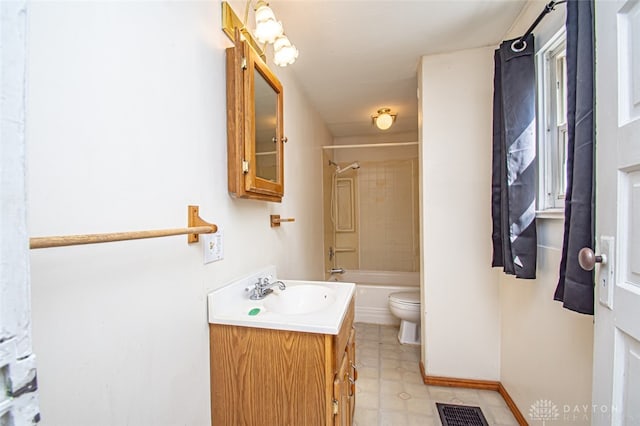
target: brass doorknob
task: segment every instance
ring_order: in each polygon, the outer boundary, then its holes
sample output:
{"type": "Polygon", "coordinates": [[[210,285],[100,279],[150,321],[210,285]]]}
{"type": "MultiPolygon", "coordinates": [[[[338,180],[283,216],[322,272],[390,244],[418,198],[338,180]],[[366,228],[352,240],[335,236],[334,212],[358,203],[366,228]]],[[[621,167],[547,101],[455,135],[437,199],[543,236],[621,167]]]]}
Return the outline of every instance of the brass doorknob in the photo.
{"type": "Polygon", "coordinates": [[[596,255],[591,248],[585,247],[579,251],[578,256],[578,261],[581,268],[587,271],[590,271],[594,269],[596,263],[607,264],[607,259],[605,255],[596,255]]]}

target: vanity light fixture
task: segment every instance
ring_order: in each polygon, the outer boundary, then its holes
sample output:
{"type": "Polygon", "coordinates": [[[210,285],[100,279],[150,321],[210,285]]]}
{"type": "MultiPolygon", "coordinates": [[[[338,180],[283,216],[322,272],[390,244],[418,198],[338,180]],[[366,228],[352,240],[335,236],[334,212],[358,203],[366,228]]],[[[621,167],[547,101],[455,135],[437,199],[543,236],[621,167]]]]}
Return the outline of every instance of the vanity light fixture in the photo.
{"type": "Polygon", "coordinates": [[[293,45],[291,43],[286,35],[282,34],[275,39],[274,46],[274,63],[279,66],[284,67],[288,65],[293,64],[297,58],[299,54],[297,48],[293,45]]]}
{"type": "Polygon", "coordinates": [[[265,0],[247,0],[244,12],[244,20],[240,21],[226,1],[222,1],[223,13],[223,30],[233,41],[233,28],[236,27],[240,28],[242,34],[249,43],[266,63],[265,52],[268,44],[273,44],[274,54],[274,63],[279,66],[284,67],[295,62],[299,54],[297,48],[292,44],[284,33],[282,22],[278,21],[273,11],[265,0]],[[255,2],[254,10],[255,28],[252,34],[247,26],[249,15],[249,8],[255,2]]]}
{"type": "Polygon", "coordinates": [[[274,63],[280,67],[284,67],[295,62],[299,54],[297,48],[292,44],[284,33],[282,23],[276,19],[275,14],[266,1],[262,0],[258,0],[254,9],[255,13],[256,28],[254,34],[258,42],[265,44],[273,44],[274,52],[274,63]]]}
{"type": "Polygon", "coordinates": [[[391,108],[382,108],[377,111],[377,115],[372,116],[372,124],[374,124],[381,130],[385,130],[389,129],[396,120],[397,114],[391,113],[391,108]]]}
{"type": "Polygon", "coordinates": [[[266,64],[265,50],[268,44],[273,44],[274,52],[274,63],[279,66],[283,67],[294,63],[299,55],[297,48],[292,44],[284,33],[282,23],[276,19],[275,14],[266,1],[262,0],[257,0],[253,9],[255,13],[255,29],[252,33],[248,27],[249,15],[250,8],[255,0],[247,0],[245,7],[243,21],[238,17],[227,1],[222,1],[222,30],[233,42],[235,37],[233,29],[238,28],[242,36],[266,64]]]}
{"type": "Polygon", "coordinates": [[[277,21],[273,11],[265,1],[259,0],[256,5],[255,10],[255,17],[256,25],[254,33],[255,36],[258,41],[263,44],[268,43],[273,44],[277,38],[283,34],[282,22],[277,21]]]}

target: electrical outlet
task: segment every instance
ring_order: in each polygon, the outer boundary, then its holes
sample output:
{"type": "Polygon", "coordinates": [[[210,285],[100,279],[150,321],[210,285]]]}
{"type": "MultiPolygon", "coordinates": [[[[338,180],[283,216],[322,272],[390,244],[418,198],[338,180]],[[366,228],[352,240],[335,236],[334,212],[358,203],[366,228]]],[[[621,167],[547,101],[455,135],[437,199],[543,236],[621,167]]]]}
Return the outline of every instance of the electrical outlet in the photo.
{"type": "Polygon", "coordinates": [[[217,232],[210,234],[202,234],[201,237],[203,243],[204,261],[204,265],[212,262],[218,261],[223,259],[224,250],[223,243],[223,236],[222,232],[219,227],[217,232]]]}

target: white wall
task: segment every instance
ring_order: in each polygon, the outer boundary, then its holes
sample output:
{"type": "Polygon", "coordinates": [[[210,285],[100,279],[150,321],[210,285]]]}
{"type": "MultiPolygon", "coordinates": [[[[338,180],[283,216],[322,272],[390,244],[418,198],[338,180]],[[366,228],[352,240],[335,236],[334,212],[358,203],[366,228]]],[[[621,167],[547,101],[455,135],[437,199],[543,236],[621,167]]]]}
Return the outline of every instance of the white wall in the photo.
{"type": "Polygon", "coordinates": [[[421,245],[423,252],[422,274],[423,328],[423,359],[427,375],[474,379],[498,380],[500,361],[500,321],[497,271],[491,268],[490,180],[491,176],[491,113],[493,66],[493,51],[488,47],[422,57],[419,73],[421,119],[420,144],[422,197],[421,202],[421,245]]]}
{"type": "MultiPolygon", "coordinates": [[[[490,268],[490,202],[492,85],[493,47],[424,57],[419,71],[421,132],[422,186],[423,301],[425,306],[423,360],[428,375],[500,380],[526,417],[532,404],[541,399],[554,402],[562,414],[558,424],[589,424],[589,419],[581,412],[565,414],[565,410],[590,405],[593,338],[593,318],[566,310],[552,299],[557,280],[563,227],[561,219],[538,219],[538,267],[536,280],[518,280],[490,268]]],[[[545,18],[536,30],[536,46],[540,47],[564,25],[564,6],[558,6],[557,10],[545,18]]],[[[522,34],[545,6],[544,0],[529,3],[504,39],[515,38],[522,34]]]]}
{"type": "MultiPolygon", "coordinates": [[[[333,144],[338,145],[366,144],[400,142],[415,142],[419,136],[414,132],[388,133],[384,131],[380,131],[374,135],[369,135],[333,138],[333,144]]],[[[340,150],[335,152],[341,152],[340,150]]]]}
{"type": "Polygon", "coordinates": [[[204,266],[201,244],[187,245],[186,236],[32,251],[33,345],[38,358],[42,425],[209,425],[209,364],[206,294],[232,279],[271,263],[277,266],[281,277],[323,279],[321,217],[322,208],[320,146],[331,144],[331,136],[286,69],[276,70],[284,86],[285,100],[285,196],[282,204],[233,199],[227,194],[225,72],[224,49],[230,45],[220,29],[220,2],[34,2],[29,5],[27,142],[29,235],[36,236],[184,227],[188,204],[199,204],[201,217],[219,225],[224,232],[225,260],[204,266]],[[271,212],[297,219],[274,230],[268,224],[271,212]]]}
{"type": "MultiPolygon", "coordinates": [[[[557,282],[560,259],[560,248],[544,245],[543,241],[538,242],[538,268],[536,280],[518,280],[505,276],[501,277],[500,288],[500,303],[502,318],[501,381],[521,412],[528,418],[530,407],[540,400],[549,400],[558,407],[560,418],[553,424],[590,424],[589,417],[591,404],[593,328],[593,317],[579,314],[563,309],[561,303],[552,300],[557,282]]],[[[543,223],[537,226],[551,229],[561,234],[562,221],[553,224],[543,223]]]]}
{"type": "MultiPolygon", "coordinates": [[[[528,418],[530,406],[539,400],[549,400],[558,407],[560,417],[554,424],[578,425],[590,423],[583,407],[591,405],[591,390],[593,335],[593,317],[579,314],[562,308],[562,304],[552,299],[557,284],[562,243],[563,219],[543,219],[537,218],[538,240],[538,263],[536,280],[518,280],[500,273],[500,308],[502,317],[501,336],[501,381],[521,411],[528,418]]],[[[558,5],[556,10],[547,16],[536,29],[536,49],[540,49],[565,23],[565,5],[558,5]]],[[[530,2],[505,38],[515,38],[522,34],[544,7],[545,1],[530,2]]]]}

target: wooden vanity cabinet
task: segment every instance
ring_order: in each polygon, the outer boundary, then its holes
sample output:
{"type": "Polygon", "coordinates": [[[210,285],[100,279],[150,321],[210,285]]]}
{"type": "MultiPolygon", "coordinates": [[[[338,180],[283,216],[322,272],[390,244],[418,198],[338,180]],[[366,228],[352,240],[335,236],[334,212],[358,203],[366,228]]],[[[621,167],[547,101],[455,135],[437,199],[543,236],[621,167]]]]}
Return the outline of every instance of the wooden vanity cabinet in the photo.
{"type": "Polygon", "coordinates": [[[353,329],[354,305],[352,299],[338,334],[332,335],[215,324],[210,324],[210,357],[212,426],[239,425],[303,425],[316,426],[351,425],[355,406],[355,384],[357,372],[355,368],[355,333],[353,329]]]}
{"type": "Polygon", "coordinates": [[[337,409],[335,411],[334,425],[345,426],[352,425],[354,416],[355,404],[355,399],[357,374],[355,354],[355,330],[351,329],[350,335],[345,352],[339,364],[339,368],[334,380],[334,405],[337,409]]]}

